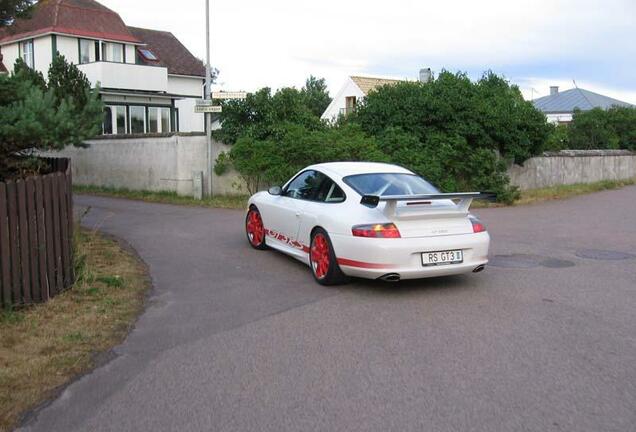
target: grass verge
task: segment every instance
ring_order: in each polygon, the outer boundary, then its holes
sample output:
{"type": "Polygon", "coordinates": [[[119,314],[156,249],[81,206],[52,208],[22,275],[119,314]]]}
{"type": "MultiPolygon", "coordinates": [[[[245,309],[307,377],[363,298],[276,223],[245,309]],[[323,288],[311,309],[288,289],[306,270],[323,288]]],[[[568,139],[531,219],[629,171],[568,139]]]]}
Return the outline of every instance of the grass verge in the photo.
{"type": "MultiPolygon", "coordinates": [[[[636,184],[636,178],[622,180],[608,180],[592,183],[587,183],[567,185],[561,185],[552,187],[522,191],[519,199],[515,201],[512,205],[524,205],[559,199],[565,199],[580,195],[607,190],[617,189],[636,184]]],[[[496,203],[491,203],[480,201],[474,201],[472,207],[475,208],[504,207],[506,204],[496,203]]]]}
{"type": "Polygon", "coordinates": [[[0,310],[0,431],[7,431],[14,426],[22,414],[55,394],[56,389],[93,367],[97,353],[106,351],[119,343],[124,339],[142,308],[145,294],[149,286],[145,266],[130,253],[123,250],[118,243],[93,232],[82,230],[76,233],[75,249],[77,281],[73,287],[44,304],[21,308],[0,310]]]}
{"type": "Polygon", "coordinates": [[[163,191],[134,191],[123,188],[112,188],[93,186],[74,185],[73,189],[75,193],[139,200],[147,202],[194,206],[199,206],[219,208],[241,209],[245,209],[248,197],[246,196],[216,196],[212,198],[206,198],[202,200],[197,200],[190,197],[178,196],[175,192],[163,191]]]}

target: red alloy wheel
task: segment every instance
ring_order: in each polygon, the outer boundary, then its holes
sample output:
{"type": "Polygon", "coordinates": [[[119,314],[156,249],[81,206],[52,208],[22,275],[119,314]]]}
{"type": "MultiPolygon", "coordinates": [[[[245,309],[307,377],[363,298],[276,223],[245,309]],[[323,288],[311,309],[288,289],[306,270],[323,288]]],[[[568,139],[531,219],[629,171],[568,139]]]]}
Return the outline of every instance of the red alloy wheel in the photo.
{"type": "Polygon", "coordinates": [[[249,241],[254,247],[258,247],[262,244],[264,237],[264,230],[262,220],[259,212],[255,209],[251,209],[248,214],[246,225],[246,229],[249,241]]]}
{"type": "Polygon", "coordinates": [[[330,262],[329,244],[326,238],[323,234],[319,233],[314,236],[311,249],[311,258],[312,268],[317,279],[323,279],[327,274],[329,270],[330,262]]]}

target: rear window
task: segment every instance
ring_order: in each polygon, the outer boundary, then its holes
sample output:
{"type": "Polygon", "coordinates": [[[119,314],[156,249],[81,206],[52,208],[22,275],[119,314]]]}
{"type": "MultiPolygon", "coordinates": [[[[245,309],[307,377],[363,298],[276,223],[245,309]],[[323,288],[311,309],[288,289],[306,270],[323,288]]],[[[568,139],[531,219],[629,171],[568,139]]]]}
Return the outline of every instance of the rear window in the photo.
{"type": "Polygon", "coordinates": [[[372,173],[347,176],[342,180],[348,185],[361,195],[387,196],[394,195],[410,195],[431,194],[440,193],[437,189],[421,177],[413,174],[397,173],[372,173]]]}

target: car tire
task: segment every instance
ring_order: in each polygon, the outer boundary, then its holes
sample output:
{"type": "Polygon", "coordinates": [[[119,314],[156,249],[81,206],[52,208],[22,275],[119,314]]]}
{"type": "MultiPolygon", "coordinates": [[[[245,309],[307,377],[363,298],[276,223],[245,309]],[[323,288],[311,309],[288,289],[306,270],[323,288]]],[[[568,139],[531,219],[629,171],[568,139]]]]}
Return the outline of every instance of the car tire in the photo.
{"type": "Polygon", "coordinates": [[[326,231],[321,228],[316,228],[312,235],[309,255],[310,263],[310,267],[315,280],[322,285],[336,285],[344,283],[348,280],[339,267],[335,253],[329,237],[326,231]]]}
{"type": "Polygon", "coordinates": [[[268,249],[265,240],[266,235],[261,215],[256,207],[252,206],[248,211],[246,218],[245,225],[247,238],[249,243],[254,249],[263,250],[268,249]]]}

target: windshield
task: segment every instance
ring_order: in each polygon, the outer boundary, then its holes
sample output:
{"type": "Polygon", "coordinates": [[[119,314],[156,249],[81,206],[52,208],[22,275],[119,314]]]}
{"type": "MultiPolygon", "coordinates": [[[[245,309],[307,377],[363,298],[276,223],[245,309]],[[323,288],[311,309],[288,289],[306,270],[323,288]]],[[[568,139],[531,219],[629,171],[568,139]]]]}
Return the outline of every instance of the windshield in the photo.
{"type": "Polygon", "coordinates": [[[408,195],[435,194],[440,192],[435,187],[422,178],[413,174],[397,173],[373,173],[367,174],[352,175],[343,178],[343,181],[361,195],[387,196],[394,195],[408,195]]]}

